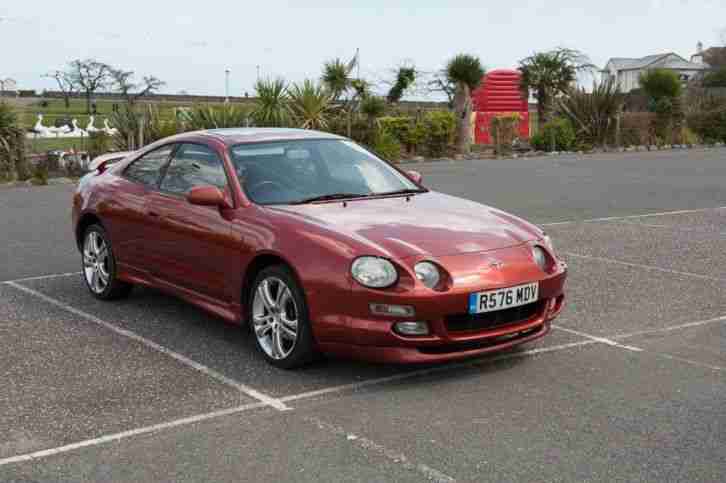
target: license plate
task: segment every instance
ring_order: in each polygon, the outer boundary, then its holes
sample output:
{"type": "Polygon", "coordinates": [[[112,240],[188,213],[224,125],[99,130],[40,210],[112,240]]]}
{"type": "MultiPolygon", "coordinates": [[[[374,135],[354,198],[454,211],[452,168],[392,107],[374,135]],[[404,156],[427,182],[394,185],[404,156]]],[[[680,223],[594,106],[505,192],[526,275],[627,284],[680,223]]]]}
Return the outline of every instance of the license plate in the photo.
{"type": "Polygon", "coordinates": [[[469,294],[469,313],[472,314],[490,312],[519,306],[534,302],[538,299],[538,292],[539,284],[537,282],[506,288],[469,294]]]}

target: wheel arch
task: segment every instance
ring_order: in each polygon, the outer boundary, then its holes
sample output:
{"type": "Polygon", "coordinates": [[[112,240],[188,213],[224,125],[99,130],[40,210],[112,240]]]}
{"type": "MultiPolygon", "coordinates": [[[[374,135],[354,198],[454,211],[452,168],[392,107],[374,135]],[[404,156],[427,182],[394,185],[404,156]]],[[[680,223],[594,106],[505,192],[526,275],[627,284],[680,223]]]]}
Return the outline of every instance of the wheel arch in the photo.
{"type": "Polygon", "coordinates": [[[103,224],[99,217],[93,213],[84,213],[80,218],[76,226],[75,231],[76,243],[79,250],[82,250],[83,241],[83,237],[88,227],[92,225],[97,224],[103,227],[103,224]]]}
{"type": "Polygon", "coordinates": [[[297,271],[293,265],[284,257],[276,253],[270,252],[265,252],[257,255],[250,262],[245,269],[242,282],[241,292],[241,305],[242,311],[241,318],[243,323],[247,323],[247,318],[248,304],[250,296],[250,290],[253,283],[258,274],[267,267],[278,265],[284,266],[290,270],[295,280],[299,286],[307,303],[307,298],[305,292],[305,288],[297,271]]]}

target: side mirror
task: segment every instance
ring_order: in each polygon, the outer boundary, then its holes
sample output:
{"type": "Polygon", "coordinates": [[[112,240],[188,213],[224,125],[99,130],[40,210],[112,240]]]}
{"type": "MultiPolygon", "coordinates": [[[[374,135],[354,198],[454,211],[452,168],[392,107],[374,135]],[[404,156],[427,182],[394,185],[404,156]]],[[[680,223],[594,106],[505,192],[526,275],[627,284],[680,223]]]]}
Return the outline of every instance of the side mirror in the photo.
{"type": "Polygon", "coordinates": [[[419,171],[410,170],[406,172],[408,173],[407,174],[415,183],[420,184],[422,183],[422,175],[419,171]]]}
{"type": "Polygon", "coordinates": [[[215,206],[221,208],[231,208],[230,204],[220,189],[212,185],[208,186],[197,186],[192,188],[187,195],[187,200],[190,204],[202,206],[215,206]]]}

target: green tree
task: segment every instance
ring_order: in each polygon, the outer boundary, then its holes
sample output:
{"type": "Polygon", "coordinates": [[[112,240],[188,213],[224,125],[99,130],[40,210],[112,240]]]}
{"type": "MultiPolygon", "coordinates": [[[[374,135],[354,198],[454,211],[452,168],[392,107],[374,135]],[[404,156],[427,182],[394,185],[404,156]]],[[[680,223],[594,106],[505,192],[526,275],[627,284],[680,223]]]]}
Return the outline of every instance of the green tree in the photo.
{"type": "Polygon", "coordinates": [[[257,98],[252,112],[252,116],[257,126],[264,127],[287,127],[290,123],[290,118],[288,106],[287,83],[281,78],[275,79],[261,79],[256,82],[255,87],[257,98]]]}
{"type": "Polygon", "coordinates": [[[457,119],[457,132],[456,143],[457,151],[462,154],[469,154],[472,141],[472,135],[470,123],[472,108],[471,92],[478,87],[485,72],[478,57],[467,54],[459,54],[448,62],[446,69],[448,79],[456,85],[456,92],[454,96],[454,109],[457,119]]]}
{"type": "Polygon", "coordinates": [[[387,97],[388,102],[393,103],[399,102],[408,88],[415,82],[416,76],[416,72],[414,67],[400,67],[398,70],[395,83],[388,92],[387,97]]]}
{"type": "Polygon", "coordinates": [[[331,107],[332,101],[331,95],[324,86],[317,84],[310,80],[306,80],[301,84],[294,84],[288,89],[289,97],[288,105],[293,119],[298,127],[305,129],[322,130],[328,128],[328,119],[331,107]]]}
{"type": "Polygon", "coordinates": [[[582,88],[572,89],[567,95],[559,99],[559,109],[564,116],[569,119],[574,127],[578,141],[589,144],[598,145],[604,145],[613,133],[615,128],[617,117],[625,101],[625,97],[621,92],[614,78],[610,78],[606,81],[593,84],[592,92],[587,92],[582,88]]]}
{"type": "Polygon", "coordinates": [[[68,77],[71,83],[84,93],[86,100],[87,113],[91,115],[91,100],[94,93],[101,89],[108,87],[111,77],[112,68],[107,64],[89,58],[84,60],[78,59],[71,62],[68,68],[68,77]]]}
{"type": "Polygon", "coordinates": [[[539,122],[543,124],[548,121],[553,110],[555,98],[566,93],[576,83],[578,71],[589,69],[593,67],[582,53],[573,49],[559,48],[545,52],[538,52],[519,61],[519,68],[522,74],[521,83],[521,88],[524,94],[528,96],[531,92],[537,101],[537,109],[539,122]]]}
{"type": "Polygon", "coordinates": [[[663,99],[673,99],[680,96],[682,92],[682,86],[677,74],[674,71],[665,69],[649,69],[642,73],[639,77],[640,86],[652,101],[657,102],[663,99]]]}
{"type": "Polygon", "coordinates": [[[710,72],[705,75],[703,79],[703,87],[726,87],[726,65],[710,72]]]}
{"type": "Polygon", "coordinates": [[[351,85],[352,80],[351,75],[356,60],[347,63],[338,58],[324,63],[321,80],[331,93],[334,101],[336,101],[346,94],[351,85]]]}

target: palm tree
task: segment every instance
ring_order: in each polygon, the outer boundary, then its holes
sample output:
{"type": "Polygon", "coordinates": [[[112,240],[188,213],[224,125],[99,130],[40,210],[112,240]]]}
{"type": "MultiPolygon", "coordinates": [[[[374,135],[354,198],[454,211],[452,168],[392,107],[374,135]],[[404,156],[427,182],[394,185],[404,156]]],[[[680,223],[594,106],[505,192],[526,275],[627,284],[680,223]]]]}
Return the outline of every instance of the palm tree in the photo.
{"type": "Polygon", "coordinates": [[[478,87],[485,72],[478,57],[466,54],[459,54],[450,60],[446,68],[447,78],[456,85],[456,91],[454,97],[454,110],[457,117],[457,151],[462,154],[469,154],[472,141],[471,123],[470,122],[472,110],[471,92],[478,87]]]}
{"type": "Polygon", "coordinates": [[[288,106],[287,85],[283,78],[272,79],[263,79],[256,81],[255,88],[257,95],[256,104],[251,114],[257,126],[272,127],[287,127],[290,123],[290,119],[288,106]]]}
{"type": "Polygon", "coordinates": [[[304,129],[312,129],[317,130],[326,129],[328,125],[328,116],[332,103],[332,99],[330,94],[322,85],[316,84],[310,80],[306,80],[301,84],[294,84],[288,89],[289,95],[289,108],[293,118],[297,126],[304,129]]]}
{"type": "Polygon", "coordinates": [[[351,86],[352,81],[350,76],[355,64],[352,61],[347,63],[343,62],[340,58],[336,58],[324,63],[321,80],[331,93],[334,101],[337,101],[351,86]]]}
{"type": "Polygon", "coordinates": [[[596,145],[605,145],[615,131],[618,116],[624,103],[625,97],[621,92],[614,78],[610,78],[600,83],[594,83],[592,92],[588,93],[582,88],[572,89],[567,95],[558,100],[559,111],[571,121],[576,131],[577,138],[596,145]]]}
{"type": "Polygon", "coordinates": [[[547,121],[554,106],[554,99],[558,96],[564,94],[572,88],[577,79],[577,74],[579,70],[589,69],[593,67],[582,53],[571,49],[559,48],[551,51],[535,53],[519,62],[522,75],[521,82],[521,90],[528,96],[531,91],[538,103],[537,108],[539,124],[543,124],[547,121]]]}
{"type": "Polygon", "coordinates": [[[14,170],[19,180],[26,180],[29,176],[29,171],[26,158],[25,159],[24,133],[18,125],[18,119],[15,110],[8,104],[4,102],[0,102],[0,178],[9,178],[14,170]]]}

